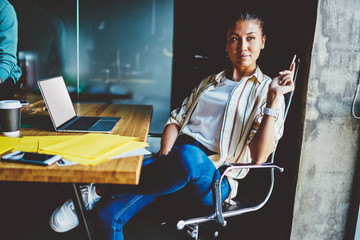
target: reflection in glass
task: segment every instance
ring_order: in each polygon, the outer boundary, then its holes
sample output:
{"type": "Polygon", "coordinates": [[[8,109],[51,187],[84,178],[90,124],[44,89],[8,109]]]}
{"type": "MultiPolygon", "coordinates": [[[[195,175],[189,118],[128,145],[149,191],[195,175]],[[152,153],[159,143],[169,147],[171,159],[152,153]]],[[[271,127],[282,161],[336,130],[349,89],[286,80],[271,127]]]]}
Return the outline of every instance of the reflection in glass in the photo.
{"type": "Polygon", "coordinates": [[[135,1],[103,0],[80,1],[80,30],[79,34],[80,46],[79,62],[80,82],[83,95],[89,96],[93,99],[104,100],[103,96],[107,99],[111,97],[112,103],[122,103],[154,105],[154,114],[152,124],[158,128],[153,131],[161,131],[170,111],[170,98],[172,63],[173,9],[173,2],[166,0],[139,0],[135,1]]]}
{"type": "Polygon", "coordinates": [[[60,75],[64,76],[69,92],[73,93],[74,100],[132,104],[141,104],[152,105],[154,109],[151,131],[161,132],[170,111],[170,99],[172,64],[173,21],[173,1],[165,0],[66,0],[58,1],[36,0],[9,0],[14,6],[17,13],[19,25],[19,40],[18,49],[19,65],[23,66],[23,80],[26,84],[28,92],[36,90],[36,80],[60,75]],[[80,22],[77,26],[77,16],[80,22]],[[77,40],[80,44],[77,50],[77,40]]]}
{"type": "MultiPolygon", "coordinates": [[[[60,11],[54,11],[46,1],[36,0],[12,0],[11,2],[14,6],[17,14],[18,22],[18,56],[19,64],[23,71],[22,80],[27,91],[31,92],[37,89],[37,80],[61,75],[65,77],[67,67],[65,62],[70,62],[67,58],[66,48],[67,44],[67,27],[70,26],[69,21],[67,21],[67,26],[64,24],[68,16],[60,11]]],[[[69,6],[76,6],[68,0],[63,3],[64,9],[69,9],[69,6]]],[[[72,18],[74,18],[76,12],[73,10],[72,18]]]]}

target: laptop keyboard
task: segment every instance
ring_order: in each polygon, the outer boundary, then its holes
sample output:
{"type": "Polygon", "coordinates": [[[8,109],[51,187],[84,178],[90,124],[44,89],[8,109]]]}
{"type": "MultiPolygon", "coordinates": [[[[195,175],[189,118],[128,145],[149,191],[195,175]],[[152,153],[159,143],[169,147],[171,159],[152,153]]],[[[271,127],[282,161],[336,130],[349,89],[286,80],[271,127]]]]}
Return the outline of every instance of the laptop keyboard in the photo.
{"type": "Polygon", "coordinates": [[[82,117],[84,118],[79,118],[72,123],[63,129],[78,130],[87,130],[95,124],[100,118],[101,117],[82,117]]]}

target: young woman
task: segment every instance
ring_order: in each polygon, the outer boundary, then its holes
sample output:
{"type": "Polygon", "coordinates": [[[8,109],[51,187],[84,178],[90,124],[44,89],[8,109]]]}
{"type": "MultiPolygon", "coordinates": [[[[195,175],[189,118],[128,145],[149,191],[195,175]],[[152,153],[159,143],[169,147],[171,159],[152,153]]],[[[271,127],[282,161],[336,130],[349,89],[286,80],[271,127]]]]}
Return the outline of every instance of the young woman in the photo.
{"type": "MultiPolygon", "coordinates": [[[[149,164],[143,167],[139,185],[129,191],[124,191],[114,194],[112,198],[104,198],[99,203],[98,209],[101,227],[107,239],[123,239],[123,226],[140,210],[159,199],[165,199],[175,193],[184,194],[184,198],[195,199],[200,205],[207,206],[213,205],[213,192],[212,185],[221,175],[219,168],[226,163],[245,163],[254,162],[260,164],[265,162],[273,150],[276,142],[282,137],[283,127],[284,104],[283,95],[294,89],[293,78],[295,63],[291,64],[290,70],[283,70],[274,80],[263,74],[256,63],[261,51],[265,46],[266,37],[263,33],[263,21],[254,14],[246,13],[238,16],[227,27],[225,48],[232,66],[220,73],[206,77],[184,102],[180,108],[173,111],[165,127],[162,138],[160,150],[156,159],[149,164]]],[[[53,214],[51,221],[52,226],[59,230],[70,229],[78,224],[76,215],[73,210],[72,202],[69,201],[53,214]]],[[[224,200],[230,200],[237,195],[237,180],[246,176],[247,172],[239,170],[230,172],[222,183],[221,191],[224,200]]],[[[89,185],[84,192],[84,201],[91,206],[100,198],[96,196],[94,185],[89,185]]],[[[97,190],[102,190],[100,185],[97,190]]]]}

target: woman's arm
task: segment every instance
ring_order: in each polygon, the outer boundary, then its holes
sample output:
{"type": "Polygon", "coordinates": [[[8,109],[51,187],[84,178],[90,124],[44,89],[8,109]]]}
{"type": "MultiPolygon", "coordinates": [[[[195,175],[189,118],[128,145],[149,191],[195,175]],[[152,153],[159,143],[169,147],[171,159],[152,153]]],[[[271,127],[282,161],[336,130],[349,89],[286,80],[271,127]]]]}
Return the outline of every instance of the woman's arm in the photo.
{"type": "MultiPolygon", "coordinates": [[[[275,123],[276,117],[264,114],[263,118],[259,127],[250,144],[251,157],[253,161],[258,164],[264,163],[273,150],[275,142],[275,123]]],[[[293,78],[295,67],[295,63],[293,62],[289,70],[282,71],[279,76],[273,79],[269,86],[267,98],[266,108],[276,110],[281,100],[283,95],[294,90],[293,78]]]]}
{"type": "Polygon", "coordinates": [[[168,154],[172,148],[178,136],[179,132],[179,127],[175,124],[170,124],[166,126],[163,132],[161,140],[161,148],[159,152],[158,153],[159,156],[168,154]]]}

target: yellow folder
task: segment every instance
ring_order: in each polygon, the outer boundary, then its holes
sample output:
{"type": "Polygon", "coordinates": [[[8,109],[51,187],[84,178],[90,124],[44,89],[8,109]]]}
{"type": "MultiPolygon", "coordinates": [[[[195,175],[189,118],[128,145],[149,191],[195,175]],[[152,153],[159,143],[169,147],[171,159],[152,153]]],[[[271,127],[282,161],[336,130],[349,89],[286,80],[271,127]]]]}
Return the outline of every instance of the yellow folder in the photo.
{"type": "Polygon", "coordinates": [[[138,138],[132,137],[128,137],[116,135],[100,134],[87,134],[85,135],[81,135],[76,138],[72,139],[45,147],[40,148],[40,151],[50,154],[59,154],[64,158],[69,160],[78,162],[79,164],[88,165],[92,165],[97,164],[113,156],[117,155],[126,151],[129,149],[124,145],[132,141],[134,141],[138,138]]]}
{"type": "Polygon", "coordinates": [[[4,153],[14,148],[20,140],[20,138],[3,137],[0,137],[0,154],[4,153]]]}
{"type": "Polygon", "coordinates": [[[49,154],[57,154],[62,156],[62,158],[73,161],[83,165],[96,165],[113,157],[139,148],[148,146],[148,144],[143,142],[138,142],[136,137],[129,137],[117,135],[101,134],[87,134],[85,135],[71,135],[49,136],[26,136],[22,138],[15,138],[1,137],[0,140],[1,145],[0,149],[0,153],[5,152],[10,150],[15,151],[35,152],[49,154]]]}

